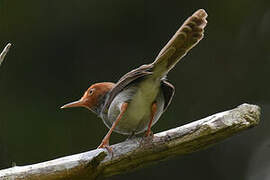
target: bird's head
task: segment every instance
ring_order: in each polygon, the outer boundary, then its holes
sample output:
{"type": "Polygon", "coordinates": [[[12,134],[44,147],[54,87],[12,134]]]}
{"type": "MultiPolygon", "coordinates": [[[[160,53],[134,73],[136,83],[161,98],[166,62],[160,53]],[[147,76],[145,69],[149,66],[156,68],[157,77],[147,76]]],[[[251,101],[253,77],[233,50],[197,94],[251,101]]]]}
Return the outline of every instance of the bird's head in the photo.
{"type": "Polygon", "coordinates": [[[97,113],[98,111],[97,109],[98,107],[99,109],[102,98],[113,88],[115,84],[110,82],[104,82],[100,83],[97,83],[92,85],[87,89],[82,97],[77,101],[72,102],[64,105],[60,108],[62,109],[65,108],[80,107],[84,107],[92,111],[97,113]]]}

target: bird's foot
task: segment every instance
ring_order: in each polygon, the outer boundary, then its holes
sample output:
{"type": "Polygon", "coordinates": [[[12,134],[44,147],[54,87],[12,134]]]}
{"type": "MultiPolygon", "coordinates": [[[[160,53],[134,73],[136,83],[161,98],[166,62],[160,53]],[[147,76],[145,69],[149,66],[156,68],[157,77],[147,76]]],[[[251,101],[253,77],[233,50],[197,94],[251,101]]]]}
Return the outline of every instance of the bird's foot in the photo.
{"type": "Polygon", "coordinates": [[[150,136],[153,137],[154,136],[152,131],[150,130],[152,129],[148,129],[145,133],[144,137],[146,138],[150,136]]]}
{"type": "Polygon", "coordinates": [[[99,144],[98,149],[102,148],[106,148],[107,150],[112,156],[113,158],[113,150],[109,144],[109,141],[102,141],[100,145],[99,144]]]}
{"type": "Polygon", "coordinates": [[[146,132],[142,138],[140,144],[140,146],[145,146],[149,144],[153,141],[154,135],[152,131],[150,130],[151,131],[146,131],[146,132]]]}

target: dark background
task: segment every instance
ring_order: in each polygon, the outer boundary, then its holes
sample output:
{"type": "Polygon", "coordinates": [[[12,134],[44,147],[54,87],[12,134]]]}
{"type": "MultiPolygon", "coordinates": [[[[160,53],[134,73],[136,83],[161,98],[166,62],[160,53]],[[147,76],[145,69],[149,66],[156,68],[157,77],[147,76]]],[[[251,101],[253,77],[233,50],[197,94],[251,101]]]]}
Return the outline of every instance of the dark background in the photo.
{"type": "MultiPolygon", "coordinates": [[[[82,1],[50,0],[0,0],[0,50],[10,41],[13,45],[5,61],[0,68],[0,169],[11,167],[12,162],[21,165],[31,164],[86,151],[96,148],[108,130],[99,118],[83,108],[64,110],[59,110],[60,106],[70,101],[77,100],[92,83],[103,81],[117,81],[122,75],[141,64],[150,63],[186,18],[199,8],[204,8],[209,14],[205,37],[177,66],[169,75],[169,80],[176,86],[176,94],[168,110],[154,127],[152,131],[157,132],[179,126],[218,112],[233,108],[245,102],[260,105],[262,109],[262,117],[260,126],[235,136],[206,150],[182,157],[178,157],[123,175],[116,176],[111,179],[156,179],[175,178],[179,179],[236,180],[242,179],[253,180],[263,180],[270,179],[270,86],[269,82],[270,68],[270,2],[249,0],[205,1],[159,1],[155,0],[147,1],[138,0],[134,1],[120,0],[109,1],[101,0],[82,1]]],[[[111,143],[121,142],[126,137],[113,133],[111,143]]]]}

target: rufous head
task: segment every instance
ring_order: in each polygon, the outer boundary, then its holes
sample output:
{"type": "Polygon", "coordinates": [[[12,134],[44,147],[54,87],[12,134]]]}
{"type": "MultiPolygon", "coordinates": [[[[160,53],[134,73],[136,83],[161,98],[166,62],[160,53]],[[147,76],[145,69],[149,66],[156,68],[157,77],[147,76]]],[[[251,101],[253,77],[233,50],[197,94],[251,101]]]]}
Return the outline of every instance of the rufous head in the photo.
{"type": "Polygon", "coordinates": [[[97,83],[92,85],[86,90],[84,94],[81,98],[80,100],[69,103],[61,107],[61,109],[65,108],[80,107],[84,107],[94,112],[97,112],[97,107],[98,109],[101,102],[100,102],[102,98],[103,97],[113,88],[115,84],[110,82],[104,82],[100,83],[97,83]]]}

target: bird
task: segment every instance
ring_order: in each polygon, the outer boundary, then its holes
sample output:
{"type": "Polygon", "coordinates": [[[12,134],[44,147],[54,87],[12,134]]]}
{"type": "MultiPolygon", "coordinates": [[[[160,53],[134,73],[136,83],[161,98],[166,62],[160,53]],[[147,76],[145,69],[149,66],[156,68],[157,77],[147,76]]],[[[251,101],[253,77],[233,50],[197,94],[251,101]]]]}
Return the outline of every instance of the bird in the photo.
{"type": "Polygon", "coordinates": [[[190,17],[185,20],[183,24],[159,53],[153,62],[149,64],[143,65],[129,72],[121,77],[119,81],[115,83],[111,82],[102,82],[93,84],[87,89],[79,100],[64,105],[60,108],[85,107],[94,113],[103,120],[104,124],[110,129],[97,148],[104,148],[111,150],[109,142],[112,132],[114,132],[130,136],[145,133],[143,137],[148,137],[152,135],[151,127],[156,123],[161,116],[166,110],[170,104],[174,96],[175,90],[174,86],[167,80],[167,74],[187,53],[191,49],[204,37],[204,30],[207,23],[206,19],[208,15],[204,9],[199,9],[193,13],[190,17]]]}

